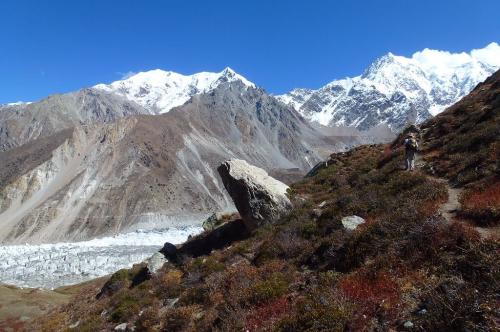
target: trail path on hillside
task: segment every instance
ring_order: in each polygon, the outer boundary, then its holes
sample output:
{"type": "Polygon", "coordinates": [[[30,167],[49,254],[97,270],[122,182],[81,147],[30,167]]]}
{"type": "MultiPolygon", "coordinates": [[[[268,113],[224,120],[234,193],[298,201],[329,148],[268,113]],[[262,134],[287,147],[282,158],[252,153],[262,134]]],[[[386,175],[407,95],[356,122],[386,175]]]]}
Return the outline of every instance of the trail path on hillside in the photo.
{"type": "Polygon", "coordinates": [[[445,179],[433,177],[432,178],[444,184],[447,189],[448,193],[448,200],[439,207],[438,211],[449,223],[453,221],[456,217],[456,213],[460,207],[459,198],[464,189],[458,188],[454,188],[450,186],[449,182],[445,179]]]}
{"type": "MultiPolygon", "coordinates": [[[[450,223],[456,218],[456,213],[460,207],[459,198],[464,189],[458,188],[453,188],[447,179],[434,176],[426,173],[428,178],[438,182],[444,184],[448,192],[448,200],[440,206],[438,210],[439,214],[443,216],[448,223],[450,223]]],[[[425,162],[422,157],[421,154],[417,154],[415,162],[417,170],[418,168],[422,169],[425,165],[425,162]]]]}
{"type": "MultiPolygon", "coordinates": [[[[459,199],[464,189],[460,188],[452,187],[450,183],[447,179],[428,174],[427,172],[424,172],[427,176],[429,178],[444,184],[448,192],[448,197],[447,201],[440,206],[438,210],[439,214],[449,223],[456,221],[457,222],[461,221],[466,223],[475,229],[479,233],[482,238],[485,238],[495,236],[499,236],[500,232],[500,227],[480,227],[475,225],[471,222],[466,221],[457,219],[457,213],[459,210],[461,205],[459,199]]],[[[425,162],[422,157],[421,154],[417,154],[415,162],[417,169],[421,169],[425,166],[425,162]]]]}

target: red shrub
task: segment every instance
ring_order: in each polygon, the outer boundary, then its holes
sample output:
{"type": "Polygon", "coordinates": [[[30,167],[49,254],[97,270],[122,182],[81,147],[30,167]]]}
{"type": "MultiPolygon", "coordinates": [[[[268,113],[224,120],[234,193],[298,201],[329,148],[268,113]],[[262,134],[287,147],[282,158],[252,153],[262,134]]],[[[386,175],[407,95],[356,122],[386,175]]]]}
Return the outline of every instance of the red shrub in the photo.
{"type": "Polygon", "coordinates": [[[0,331],[20,331],[24,330],[25,324],[19,317],[8,317],[1,321],[0,324],[0,331]]]}
{"type": "Polygon", "coordinates": [[[394,155],[395,154],[390,145],[386,145],[382,154],[378,161],[378,168],[380,168],[384,166],[386,164],[393,159],[394,155]]]}
{"type": "Polygon", "coordinates": [[[398,284],[387,272],[379,271],[371,273],[356,273],[348,276],[340,281],[340,288],[348,299],[352,300],[358,305],[356,317],[358,320],[364,315],[369,317],[373,317],[377,314],[384,314],[389,318],[395,317],[400,300],[400,292],[398,284]]]}
{"type": "Polygon", "coordinates": [[[274,324],[278,322],[280,318],[290,310],[290,304],[288,298],[282,297],[275,300],[257,308],[251,311],[247,317],[246,327],[245,330],[248,331],[260,331],[270,329],[274,324]]]}
{"type": "Polygon", "coordinates": [[[483,189],[479,189],[467,191],[461,198],[462,210],[462,214],[466,217],[472,218],[479,223],[488,224],[495,224],[499,222],[500,216],[500,182],[496,182],[491,185],[483,189]]]}

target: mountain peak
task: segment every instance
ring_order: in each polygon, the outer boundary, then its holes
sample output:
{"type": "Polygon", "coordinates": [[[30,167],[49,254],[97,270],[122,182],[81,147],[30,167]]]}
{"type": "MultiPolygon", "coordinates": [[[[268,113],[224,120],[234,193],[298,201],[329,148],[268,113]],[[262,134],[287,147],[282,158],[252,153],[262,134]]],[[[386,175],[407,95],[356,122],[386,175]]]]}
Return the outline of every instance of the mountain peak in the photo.
{"type": "Polygon", "coordinates": [[[328,126],[352,126],[362,129],[369,129],[384,122],[396,132],[409,123],[419,122],[439,113],[467,94],[478,84],[500,68],[500,46],[494,42],[481,49],[474,49],[468,52],[453,53],[441,50],[425,49],[415,53],[410,57],[399,56],[390,52],[376,59],[361,75],[350,79],[336,80],[319,89],[304,93],[297,93],[297,89],[278,97],[281,101],[291,105],[307,119],[328,126]]]}
{"type": "Polygon", "coordinates": [[[240,81],[248,88],[255,88],[255,84],[249,81],[229,67],[227,67],[219,73],[209,72],[201,72],[190,75],[185,75],[174,72],[157,69],[132,74],[125,77],[121,80],[116,81],[109,84],[97,84],[94,88],[116,93],[125,97],[135,102],[149,110],[153,114],[169,112],[174,107],[184,104],[191,96],[212,90],[222,83],[240,81]]]}
{"type": "Polygon", "coordinates": [[[225,67],[223,71],[221,73],[224,75],[228,75],[232,76],[237,74],[233,69],[229,67],[225,67]]]}
{"type": "Polygon", "coordinates": [[[255,88],[256,86],[255,84],[251,82],[241,75],[239,74],[231,68],[230,67],[226,67],[220,74],[222,78],[223,77],[227,79],[227,81],[231,82],[236,81],[240,81],[247,87],[255,88]]]}

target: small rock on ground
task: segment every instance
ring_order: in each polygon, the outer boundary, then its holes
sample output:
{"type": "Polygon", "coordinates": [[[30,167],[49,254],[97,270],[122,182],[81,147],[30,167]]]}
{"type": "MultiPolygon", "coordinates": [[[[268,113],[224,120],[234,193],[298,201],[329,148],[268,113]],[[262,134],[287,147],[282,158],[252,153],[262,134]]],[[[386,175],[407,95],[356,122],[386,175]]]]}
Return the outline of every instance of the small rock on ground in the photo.
{"type": "Polygon", "coordinates": [[[342,218],[342,224],[346,229],[350,230],[354,230],[360,225],[366,222],[364,221],[366,220],[358,216],[355,215],[351,216],[347,216],[342,218]]]}
{"type": "Polygon", "coordinates": [[[120,324],[116,326],[115,326],[114,330],[117,331],[126,331],[127,329],[127,323],[122,323],[120,324]]]}

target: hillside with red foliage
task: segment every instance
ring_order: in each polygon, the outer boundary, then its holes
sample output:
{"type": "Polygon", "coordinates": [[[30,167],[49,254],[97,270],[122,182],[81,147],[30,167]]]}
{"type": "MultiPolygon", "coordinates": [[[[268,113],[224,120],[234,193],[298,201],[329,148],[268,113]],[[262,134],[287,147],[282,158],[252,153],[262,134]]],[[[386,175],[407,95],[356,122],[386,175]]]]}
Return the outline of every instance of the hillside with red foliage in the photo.
{"type": "Polygon", "coordinates": [[[500,71],[499,71],[461,101],[420,127],[421,165],[413,172],[403,171],[404,155],[399,138],[393,144],[362,146],[348,152],[331,155],[329,162],[314,174],[292,185],[289,194],[295,208],[275,225],[262,227],[245,239],[198,257],[185,257],[180,263],[166,263],[159,273],[140,283],[134,282],[142,266],[116,272],[108,281],[109,292],[96,299],[96,292],[81,292],[71,303],[32,323],[31,330],[66,331],[71,324],[75,331],[111,330],[122,322],[138,331],[386,331],[393,330],[442,331],[492,331],[499,328],[500,254],[498,238],[481,237],[469,223],[461,220],[448,220],[439,213],[440,206],[449,200],[447,189],[451,186],[463,189],[460,211],[456,215],[471,218],[475,224],[485,226],[498,224],[499,190],[500,71]],[[345,229],[342,218],[353,215],[362,217],[366,222],[353,230],[345,229]]]}

